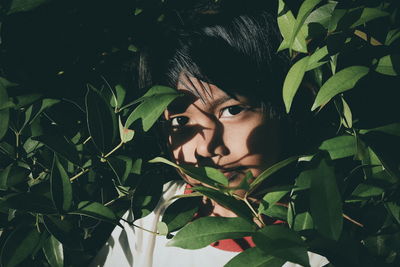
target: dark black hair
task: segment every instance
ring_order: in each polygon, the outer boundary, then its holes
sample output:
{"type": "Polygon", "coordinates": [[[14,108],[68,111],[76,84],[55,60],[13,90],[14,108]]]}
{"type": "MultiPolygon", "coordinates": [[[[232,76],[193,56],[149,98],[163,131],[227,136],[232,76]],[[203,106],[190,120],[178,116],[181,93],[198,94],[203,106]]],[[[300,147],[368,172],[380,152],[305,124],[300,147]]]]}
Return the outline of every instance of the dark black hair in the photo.
{"type": "Polygon", "coordinates": [[[176,42],[172,44],[173,48],[162,70],[160,82],[171,87],[177,86],[180,75],[192,76],[200,80],[217,86],[224,91],[233,95],[237,94],[255,98],[266,105],[274,115],[283,115],[284,111],[281,93],[284,78],[288,70],[290,62],[288,55],[284,53],[278,53],[277,50],[281,42],[281,37],[275,21],[275,17],[264,12],[259,14],[243,15],[232,17],[217,17],[211,20],[212,24],[201,25],[195,28],[178,30],[173,38],[176,42]]]}

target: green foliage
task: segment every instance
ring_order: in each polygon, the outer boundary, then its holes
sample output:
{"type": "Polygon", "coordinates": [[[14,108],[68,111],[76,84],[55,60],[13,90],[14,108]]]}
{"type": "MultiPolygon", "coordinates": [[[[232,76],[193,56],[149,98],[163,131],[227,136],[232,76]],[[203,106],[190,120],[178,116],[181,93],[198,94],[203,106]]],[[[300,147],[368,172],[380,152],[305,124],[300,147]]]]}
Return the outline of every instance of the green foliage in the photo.
{"type": "Polygon", "coordinates": [[[282,97],[287,112],[295,116],[299,106],[307,109],[307,119],[315,124],[305,126],[307,134],[304,138],[304,156],[290,157],[271,166],[256,178],[250,174],[238,188],[230,188],[225,176],[214,168],[176,164],[161,157],[151,132],[152,127],[168,105],[180,95],[174,89],[162,86],[153,86],[140,98],[147,84],[138,78],[140,85],[118,80],[123,76],[135,77],[115,71],[117,64],[129,70],[132,62],[141,67],[146,36],[141,25],[152,25],[155,36],[157,27],[171,26],[168,11],[177,10],[161,0],[145,4],[140,1],[128,1],[119,4],[48,1],[7,0],[0,5],[1,40],[0,85],[0,266],[25,266],[33,262],[39,266],[87,266],[127,209],[132,209],[135,219],[148,215],[158,203],[164,182],[172,177],[160,164],[169,165],[207,185],[192,188],[194,193],[180,198],[168,207],[157,229],[159,235],[175,235],[168,245],[197,250],[221,239],[251,236],[257,246],[237,255],[225,266],[280,266],[288,260],[308,267],[307,251],[316,252],[327,257],[333,266],[351,265],[356,266],[399,266],[400,210],[399,196],[400,164],[400,129],[397,98],[389,86],[398,85],[400,68],[399,43],[400,38],[399,5],[395,0],[363,1],[342,1],[308,0],[293,5],[293,1],[278,0],[276,14],[279,29],[283,39],[278,53],[288,53],[293,61],[282,88],[282,97]],[[19,41],[9,32],[18,32],[18,22],[29,30],[28,16],[37,19],[50,10],[67,22],[59,28],[37,36],[44,41],[31,50],[25,41],[19,41]],[[238,218],[205,217],[192,221],[202,197],[207,197],[232,210],[238,218]],[[79,40],[91,49],[80,47],[75,50],[67,50],[69,42],[51,55],[52,42],[47,46],[45,36],[59,33],[60,40],[79,40]],[[86,9],[92,15],[92,8],[99,8],[98,20],[85,21],[86,9]],[[264,188],[276,175],[287,183],[264,188]],[[286,224],[265,226],[266,218],[284,220],[286,224]],[[87,32],[64,39],[60,37],[69,32],[78,32],[87,27],[87,32]],[[62,51],[66,58],[56,58],[54,65],[46,61],[62,51]],[[29,58],[19,66],[20,54],[29,58]],[[303,94],[310,95],[311,101],[303,102],[303,94]],[[234,194],[237,189],[245,191],[244,195],[234,194]],[[43,58],[30,58],[48,52],[43,58]],[[108,77],[99,82],[100,75],[108,77]],[[77,20],[75,29],[71,20],[77,20]]]}

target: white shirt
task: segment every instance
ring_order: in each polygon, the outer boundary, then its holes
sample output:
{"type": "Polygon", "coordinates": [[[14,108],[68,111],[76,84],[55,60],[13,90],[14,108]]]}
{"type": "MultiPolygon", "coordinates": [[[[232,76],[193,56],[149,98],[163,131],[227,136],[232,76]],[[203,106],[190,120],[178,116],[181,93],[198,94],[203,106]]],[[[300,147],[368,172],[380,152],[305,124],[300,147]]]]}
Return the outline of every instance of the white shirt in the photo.
{"type": "MultiPolygon", "coordinates": [[[[144,230],[145,229],[153,232],[157,232],[157,224],[161,219],[162,215],[167,207],[172,203],[171,198],[176,195],[183,194],[186,184],[182,181],[172,181],[164,185],[163,193],[162,197],[153,212],[143,218],[136,220],[135,224],[144,229],[142,229],[132,226],[125,222],[121,222],[124,228],[116,227],[112,233],[109,239],[100,251],[90,266],[119,267],[222,267],[231,259],[239,253],[221,250],[214,247],[210,246],[195,250],[191,250],[174,247],[167,247],[166,244],[169,240],[164,236],[159,236],[144,230]]],[[[308,252],[311,267],[318,267],[323,266],[329,263],[326,258],[314,253],[308,252]]],[[[128,221],[133,221],[133,214],[129,211],[123,216],[128,221]]],[[[288,262],[283,265],[285,267],[299,267],[300,265],[288,262]]]]}

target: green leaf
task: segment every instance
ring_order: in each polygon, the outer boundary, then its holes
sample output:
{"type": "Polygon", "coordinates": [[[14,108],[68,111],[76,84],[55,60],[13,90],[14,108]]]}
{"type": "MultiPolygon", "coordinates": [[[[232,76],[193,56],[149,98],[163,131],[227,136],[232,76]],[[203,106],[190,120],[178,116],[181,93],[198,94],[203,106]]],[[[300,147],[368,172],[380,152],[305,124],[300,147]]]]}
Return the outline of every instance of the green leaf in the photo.
{"type": "Polygon", "coordinates": [[[7,15],[20,12],[26,12],[34,9],[46,3],[52,1],[50,0],[12,0],[10,8],[8,10],[7,15]]]}
{"type": "Polygon", "coordinates": [[[311,12],[314,8],[322,0],[305,0],[301,5],[293,28],[289,39],[289,48],[291,48],[295,39],[301,28],[304,24],[305,21],[311,12]]]}
{"type": "Polygon", "coordinates": [[[288,215],[288,222],[293,222],[293,225],[291,225],[291,228],[297,232],[300,231],[307,230],[315,228],[314,227],[313,221],[310,213],[308,212],[304,212],[296,214],[294,218],[292,218],[292,212],[293,212],[289,206],[288,215]]]}
{"type": "Polygon", "coordinates": [[[260,204],[258,211],[261,213],[265,214],[267,209],[271,208],[273,206],[279,201],[286,195],[287,195],[291,188],[283,187],[279,187],[268,193],[264,196],[260,204]]]}
{"type": "Polygon", "coordinates": [[[118,104],[117,105],[117,106],[119,109],[122,105],[125,99],[126,94],[126,90],[122,85],[118,84],[115,88],[116,92],[116,99],[118,104]]]}
{"type": "Polygon", "coordinates": [[[109,208],[101,204],[101,203],[89,201],[81,201],[78,205],[78,209],[75,210],[68,213],[73,214],[82,215],[105,221],[110,222],[114,224],[119,224],[116,216],[113,211],[109,208]]]}
{"type": "Polygon", "coordinates": [[[81,166],[81,164],[78,152],[74,144],[67,137],[59,135],[41,135],[43,136],[34,137],[31,139],[39,141],[56,153],[60,156],[78,166],[81,166]]]}
{"type": "Polygon", "coordinates": [[[50,99],[46,98],[44,99],[43,99],[39,102],[37,102],[32,105],[28,107],[25,113],[25,120],[21,127],[20,126],[19,132],[23,132],[22,131],[26,126],[31,124],[47,109],[56,104],[60,102],[60,100],[54,99],[50,99]]]}
{"type": "Polygon", "coordinates": [[[386,208],[389,210],[392,215],[396,220],[399,224],[400,222],[400,206],[393,202],[387,202],[389,203],[385,203],[386,208]]]}
{"type": "Polygon", "coordinates": [[[119,128],[120,138],[123,143],[126,143],[132,140],[134,136],[135,131],[124,127],[122,124],[120,117],[119,118],[119,128]]]}
{"type": "Polygon", "coordinates": [[[40,235],[36,229],[32,227],[21,227],[18,228],[10,234],[5,242],[1,252],[1,266],[6,267],[12,267],[16,266],[25,260],[29,256],[34,252],[40,241],[40,235]]]}
{"type": "Polygon", "coordinates": [[[392,60],[392,56],[391,55],[387,55],[379,59],[375,69],[376,72],[386,75],[393,76],[397,76],[398,74],[393,66],[392,60]]]}
{"type": "Polygon", "coordinates": [[[255,190],[261,183],[273,174],[289,164],[294,162],[298,160],[299,158],[299,156],[293,156],[289,158],[288,158],[277,163],[268,168],[259,175],[250,185],[250,189],[249,194],[255,190]]]}
{"type": "Polygon", "coordinates": [[[343,96],[341,97],[343,109],[342,114],[342,119],[341,117],[342,122],[341,123],[347,128],[352,128],[353,126],[353,118],[351,110],[349,106],[345,100],[343,96]]]}
{"type": "Polygon", "coordinates": [[[110,167],[115,174],[117,178],[117,179],[121,185],[124,184],[127,178],[131,171],[132,167],[132,158],[124,156],[117,156],[115,157],[111,157],[107,158],[107,162],[110,167]]]}
{"type": "Polygon", "coordinates": [[[10,187],[12,187],[24,182],[28,181],[29,177],[28,176],[31,171],[14,163],[9,165],[4,169],[4,170],[0,172],[0,189],[2,190],[6,190],[10,187]]]}
{"type": "Polygon", "coordinates": [[[313,11],[307,18],[305,22],[305,24],[314,23],[318,23],[327,28],[328,26],[334,10],[337,4],[337,2],[331,2],[320,7],[313,11]]]}
{"type": "Polygon", "coordinates": [[[353,88],[360,79],[366,75],[369,71],[368,67],[360,66],[351,66],[340,71],[328,79],[325,83],[320,89],[317,95],[313,105],[311,109],[313,111],[318,107],[324,105],[330,101],[334,96],[338,94],[353,88]]]}
{"type": "Polygon", "coordinates": [[[198,249],[209,245],[214,242],[225,239],[234,239],[249,236],[256,230],[254,225],[239,217],[235,218],[219,217],[203,217],[188,224],[179,231],[170,242],[167,243],[168,246],[173,246],[188,249],[198,249]]]}
{"type": "Polygon", "coordinates": [[[254,247],[245,250],[233,258],[224,266],[227,267],[241,267],[245,266],[250,267],[281,267],[285,262],[285,260],[271,256],[256,247],[254,247]]]}
{"type": "Polygon", "coordinates": [[[62,213],[69,211],[72,205],[72,200],[73,196],[72,187],[69,177],[64,168],[59,161],[56,155],[54,155],[53,165],[51,171],[50,182],[51,194],[54,205],[59,212],[62,213]]]}
{"type": "Polygon", "coordinates": [[[164,235],[165,237],[168,233],[168,227],[166,223],[161,221],[160,220],[157,224],[157,233],[160,235],[164,235]]]}
{"type": "MultiPolygon", "coordinates": [[[[291,11],[288,9],[283,0],[279,0],[278,16],[277,21],[278,19],[278,26],[280,30],[282,36],[284,40],[283,41],[277,51],[285,50],[283,49],[289,48],[289,41],[291,37],[293,29],[293,25],[297,22],[296,21],[291,11]]],[[[305,39],[306,39],[305,29],[301,28],[299,32],[293,42],[291,49],[303,53],[307,53],[307,47],[305,39]]]]}
{"type": "Polygon", "coordinates": [[[309,58],[308,56],[303,58],[294,64],[289,71],[285,79],[283,87],[283,98],[285,105],[287,114],[288,113],[289,113],[293,99],[302,81],[308,64],[309,58]]]}
{"type": "Polygon", "coordinates": [[[43,251],[47,260],[51,267],[63,267],[64,265],[64,259],[63,246],[55,237],[51,235],[45,242],[43,246],[43,251]]]}
{"type": "Polygon", "coordinates": [[[110,107],[106,102],[99,92],[93,87],[89,85],[85,99],[86,103],[86,110],[88,129],[93,142],[97,148],[100,152],[105,153],[109,152],[113,147],[113,143],[115,138],[116,132],[116,119],[110,107]]]}
{"type": "Polygon", "coordinates": [[[163,215],[162,220],[164,222],[167,224],[169,232],[173,232],[181,228],[185,225],[192,220],[195,214],[198,210],[200,205],[201,197],[191,197],[189,198],[181,198],[172,203],[166,210],[163,215]]]}
{"type": "MultiPolygon", "coordinates": [[[[358,20],[351,25],[351,28],[353,28],[361,25],[372,20],[382,17],[388,16],[390,14],[387,12],[385,12],[377,8],[363,8],[361,15],[358,20]]],[[[350,12],[345,16],[352,16],[352,12],[350,12]]]]}
{"type": "Polygon", "coordinates": [[[196,166],[181,164],[183,165],[178,165],[164,158],[160,157],[157,157],[149,161],[151,163],[164,163],[176,168],[184,173],[188,175],[192,178],[197,180],[203,183],[214,186],[217,185],[221,185],[228,186],[229,182],[225,175],[218,170],[214,168],[210,167],[194,167],[196,166]]]}
{"type": "Polygon", "coordinates": [[[79,235],[79,230],[80,230],[77,226],[72,224],[69,220],[65,219],[61,220],[57,217],[53,216],[43,216],[43,221],[46,228],[50,233],[66,247],[73,250],[83,250],[83,245],[82,240],[79,235]]]}
{"type": "Polygon", "coordinates": [[[301,264],[303,266],[309,266],[308,256],[307,252],[306,245],[298,234],[292,230],[286,227],[282,226],[274,225],[269,226],[265,227],[253,235],[253,239],[257,247],[267,254],[281,259],[295,263],[301,264]]]}
{"type": "Polygon", "coordinates": [[[17,96],[13,98],[13,101],[15,104],[14,110],[15,108],[17,110],[21,108],[29,105],[32,104],[37,101],[43,97],[41,94],[25,94],[27,95],[23,95],[17,96]]]}
{"type": "Polygon", "coordinates": [[[322,60],[328,56],[328,50],[327,46],[325,46],[321,48],[316,50],[309,58],[306,70],[305,71],[313,70],[314,69],[324,64],[329,61],[328,59],[324,60],[322,60]]]}
{"type": "Polygon", "coordinates": [[[239,216],[251,223],[253,222],[253,216],[249,209],[243,201],[238,200],[233,197],[224,194],[214,189],[206,187],[197,186],[192,188],[194,191],[198,192],[211,199],[214,200],[221,205],[226,208],[230,210],[239,216]]]}
{"type": "Polygon", "coordinates": [[[143,130],[148,131],[164,111],[171,102],[180,95],[176,90],[168,87],[162,86],[153,86],[143,97],[142,103],[129,115],[125,124],[125,128],[129,128],[132,123],[138,119],[142,119],[143,130]]]}
{"type": "Polygon", "coordinates": [[[321,159],[316,169],[306,170],[304,174],[311,177],[310,200],[310,207],[311,213],[316,229],[324,236],[334,240],[338,240],[341,234],[343,225],[342,212],[342,203],[340,194],[336,182],[336,178],[334,168],[327,163],[325,159],[321,159]]]}
{"type": "Polygon", "coordinates": [[[398,28],[396,29],[390,30],[387,35],[386,38],[385,43],[383,43],[387,46],[389,46],[394,42],[400,38],[400,29],[398,28]]]}
{"type": "Polygon", "coordinates": [[[360,184],[359,184],[353,192],[352,195],[357,197],[368,198],[370,197],[382,195],[384,192],[384,190],[382,188],[362,183],[360,184]]]}
{"type": "Polygon", "coordinates": [[[343,158],[351,156],[354,156],[356,152],[356,141],[355,137],[348,135],[342,135],[344,136],[339,136],[326,140],[320,145],[319,150],[323,150],[328,152],[332,160],[343,158]]]}
{"type": "MultiPolygon", "coordinates": [[[[3,108],[1,109],[0,110],[0,140],[4,137],[8,130],[9,122],[9,108],[3,108]]],[[[1,78],[0,81],[0,107],[3,107],[8,101],[8,95],[7,93],[6,86],[2,85],[5,80],[1,78]]]]}
{"type": "Polygon", "coordinates": [[[54,205],[51,200],[44,196],[32,193],[21,193],[8,196],[5,201],[5,205],[11,208],[21,211],[38,213],[45,214],[50,214],[55,213],[54,205]]]}

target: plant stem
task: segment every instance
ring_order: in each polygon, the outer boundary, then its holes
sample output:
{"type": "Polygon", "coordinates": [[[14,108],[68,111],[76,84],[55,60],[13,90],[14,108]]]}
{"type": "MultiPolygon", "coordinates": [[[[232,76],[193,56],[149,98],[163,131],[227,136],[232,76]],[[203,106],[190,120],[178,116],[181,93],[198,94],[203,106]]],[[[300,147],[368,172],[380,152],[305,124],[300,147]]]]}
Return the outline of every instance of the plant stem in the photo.
{"type": "Polygon", "coordinates": [[[103,158],[107,158],[109,156],[122,146],[124,143],[121,141],[118,145],[103,157],[103,158]]]}
{"type": "Polygon", "coordinates": [[[76,179],[89,171],[91,169],[85,169],[83,170],[71,178],[70,177],[70,182],[72,182],[76,179]]]}
{"type": "Polygon", "coordinates": [[[135,224],[134,223],[127,220],[123,218],[120,219],[122,220],[130,225],[138,228],[144,231],[157,235],[159,235],[158,233],[144,228],[135,224]]]}
{"type": "Polygon", "coordinates": [[[355,224],[360,227],[364,227],[364,225],[358,222],[351,218],[347,215],[343,213],[343,217],[349,221],[355,224]]]}
{"type": "Polygon", "coordinates": [[[258,221],[261,224],[258,226],[263,227],[265,226],[265,224],[262,219],[261,220],[260,214],[257,213],[251,204],[248,200],[247,195],[242,199],[249,208],[253,214],[254,215],[254,219],[258,221]]]}

